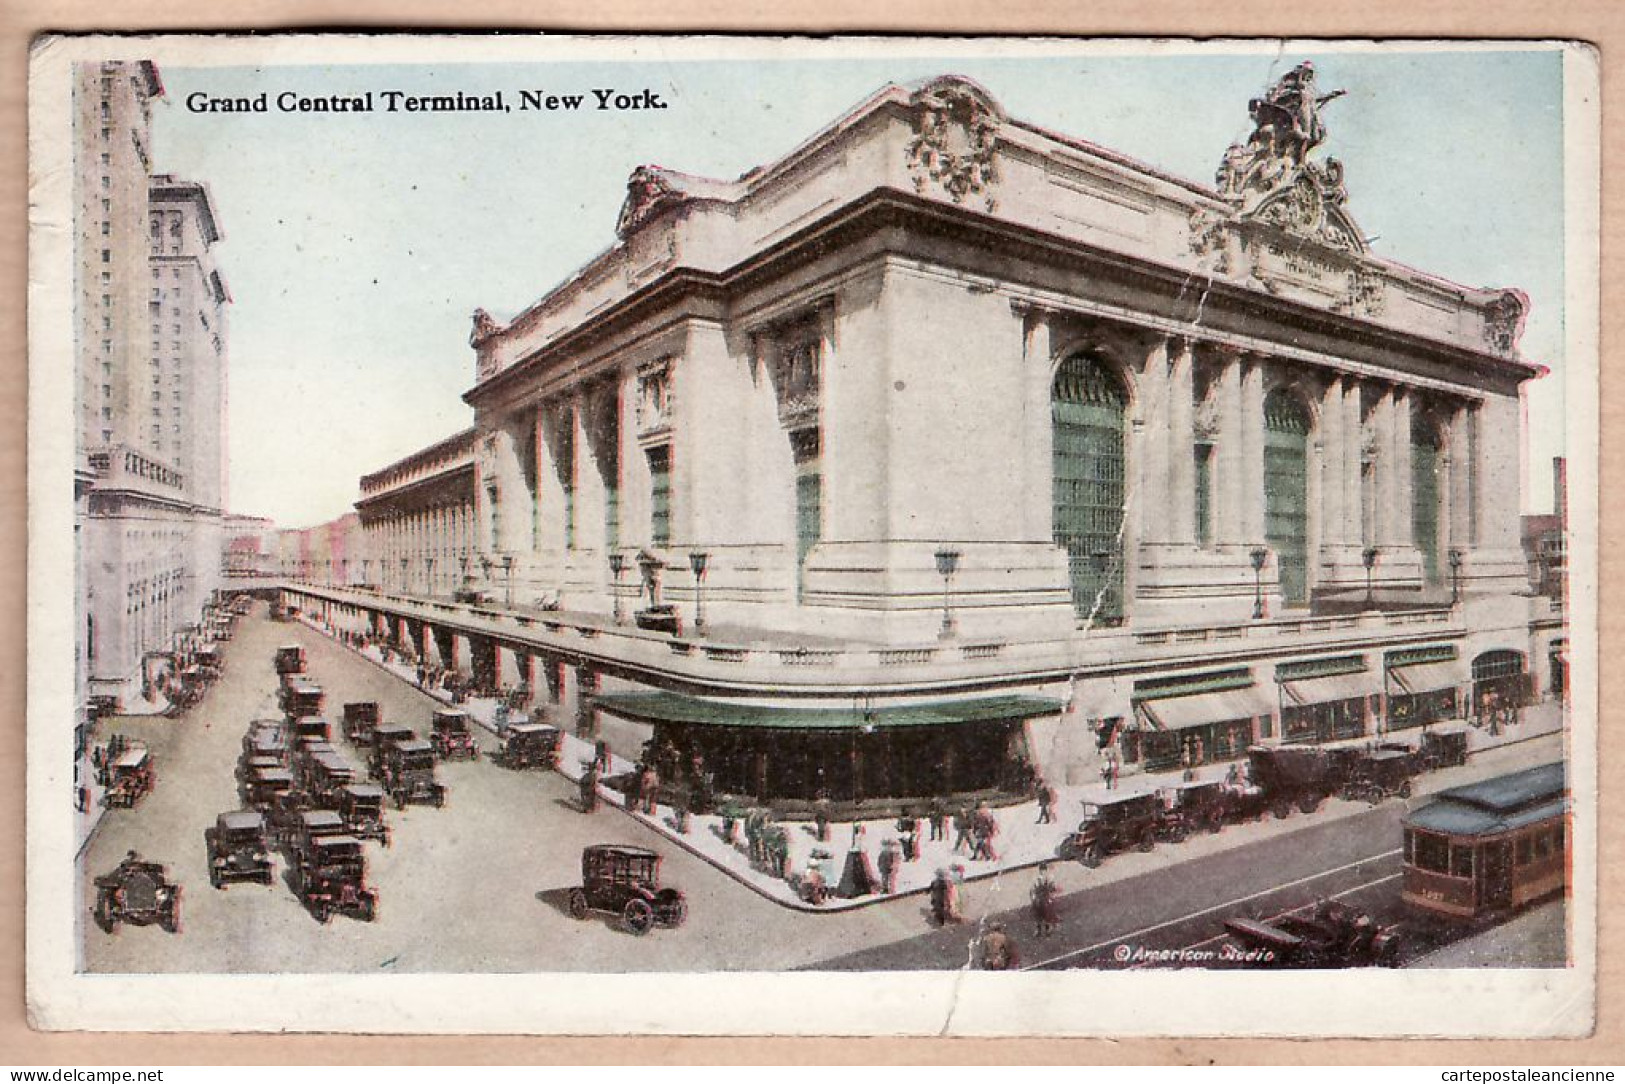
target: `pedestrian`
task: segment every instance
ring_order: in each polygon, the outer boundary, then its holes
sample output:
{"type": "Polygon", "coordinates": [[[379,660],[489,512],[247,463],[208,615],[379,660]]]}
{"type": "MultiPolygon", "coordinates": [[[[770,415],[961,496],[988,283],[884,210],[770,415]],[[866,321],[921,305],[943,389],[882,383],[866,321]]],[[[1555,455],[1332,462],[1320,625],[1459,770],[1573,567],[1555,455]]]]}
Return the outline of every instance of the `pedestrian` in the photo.
{"type": "Polygon", "coordinates": [[[918,817],[911,811],[905,811],[904,815],[900,817],[897,823],[898,828],[901,833],[901,850],[904,861],[914,861],[919,858],[920,850],[919,836],[920,832],[920,823],[918,817]]]}
{"type": "Polygon", "coordinates": [[[982,966],[983,970],[998,971],[1015,970],[1019,968],[1019,954],[1014,942],[1006,932],[1002,922],[996,920],[989,923],[988,931],[982,939],[982,966]]]}
{"type": "Polygon", "coordinates": [[[594,764],[601,773],[609,773],[611,765],[611,755],[609,746],[607,741],[601,739],[595,742],[594,751],[594,764]]]}
{"type": "Polygon", "coordinates": [[[898,874],[903,861],[903,855],[898,840],[888,838],[882,845],[878,860],[878,867],[881,883],[881,891],[886,894],[895,894],[897,890],[898,874]]]}
{"type": "Polygon", "coordinates": [[[933,842],[945,841],[946,835],[947,811],[942,801],[938,798],[933,798],[929,807],[930,839],[933,842]]]}
{"type": "Polygon", "coordinates": [[[764,849],[763,845],[764,811],[757,807],[751,807],[746,814],[744,822],[744,833],[749,861],[753,867],[763,864],[764,849]]]}
{"type": "Polygon", "coordinates": [[[643,802],[643,785],[645,777],[645,765],[640,761],[635,766],[627,781],[627,801],[626,808],[630,811],[635,812],[643,802]]]}
{"type": "Polygon", "coordinates": [[[1058,906],[1059,888],[1050,875],[1047,862],[1039,865],[1037,877],[1030,892],[1033,913],[1038,937],[1048,937],[1058,926],[1058,906]]]}
{"type": "Polygon", "coordinates": [[[595,813],[598,807],[598,782],[599,778],[596,764],[590,762],[585,765],[579,784],[580,804],[584,813],[595,813]]]}
{"type": "Polygon", "coordinates": [[[655,816],[660,786],[660,778],[652,765],[646,765],[640,787],[643,800],[643,812],[649,816],[655,816]]]}
{"type": "Polygon", "coordinates": [[[998,858],[992,843],[998,832],[996,817],[985,802],[979,805],[973,817],[972,830],[975,845],[971,857],[973,861],[978,860],[994,861],[998,858]]]}
{"type": "Polygon", "coordinates": [[[800,892],[802,898],[805,902],[817,906],[823,905],[827,901],[828,891],[827,883],[818,863],[816,852],[808,861],[807,867],[801,877],[800,892]]]}
{"type": "Polygon", "coordinates": [[[688,791],[684,790],[679,793],[674,800],[674,828],[680,834],[688,835],[690,829],[691,813],[688,791]]]}
{"type": "Polygon", "coordinates": [[[952,848],[953,853],[958,854],[962,848],[969,848],[971,844],[972,822],[971,810],[967,807],[962,806],[954,815],[955,839],[952,848]]]}
{"type": "Polygon", "coordinates": [[[1121,766],[1118,751],[1114,748],[1109,748],[1107,752],[1107,765],[1108,769],[1107,790],[1116,790],[1121,766]]]}
{"type": "Polygon", "coordinates": [[[1041,782],[1038,788],[1038,801],[1039,811],[1038,824],[1047,824],[1054,823],[1054,808],[1056,801],[1056,791],[1046,783],[1041,782]]]}
{"type": "Polygon", "coordinates": [[[820,842],[828,842],[830,837],[830,799],[827,792],[821,789],[815,793],[814,812],[815,838],[820,842]]]}
{"type": "Polygon", "coordinates": [[[946,869],[939,868],[936,872],[929,890],[930,905],[933,923],[938,926],[944,926],[962,921],[959,910],[958,887],[946,869]]]}
{"type": "Polygon", "coordinates": [[[782,879],[786,876],[790,849],[788,831],[781,825],[776,824],[771,827],[768,842],[769,872],[774,878],[782,879]]]}

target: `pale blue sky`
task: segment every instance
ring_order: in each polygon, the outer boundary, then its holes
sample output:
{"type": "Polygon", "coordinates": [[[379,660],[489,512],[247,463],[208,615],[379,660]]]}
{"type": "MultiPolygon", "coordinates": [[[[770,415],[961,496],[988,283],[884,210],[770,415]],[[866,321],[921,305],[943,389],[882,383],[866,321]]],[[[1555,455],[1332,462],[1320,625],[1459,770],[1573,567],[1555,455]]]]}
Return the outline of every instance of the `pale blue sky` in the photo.
{"type": "Polygon", "coordinates": [[[1205,56],[897,59],[162,69],[167,95],[155,112],[154,168],[208,182],[227,238],[215,251],[235,297],[230,338],[230,503],[234,511],[271,516],[284,526],[310,525],[344,513],[356,497],[358,477],[470,423],[460,396],[473,381],[468,314],[481,305],[503,318],[524,307],[610,244],[628,173],[642,162],[728,179],[781,155],[883,85],[953,72],[981,81],[1012,115],[1128,153],[1171,173],[1209,184],[1226,145],[1250,132],[1246,102],[1299,60],[1313,59],[1320,87],[1349,92],[1327,108],[1327,152],[1344,162],[1351,211],[1381,255],[1472,286],[1518,286],[1533,298],[1524,353],[1555,371],[1531,393],[1530,508],[1550,506],[1549,458],[1562,452],[1562,59],[1553,52],[1312,53],[1205,56]],[[594,87],[653,88],[671,105],[661,112],[199,116],[183,107],[189,92],[234,96],[291,90],[314,96],[395,88],[417,93],[535,89],[580,93],[594,87]]]}

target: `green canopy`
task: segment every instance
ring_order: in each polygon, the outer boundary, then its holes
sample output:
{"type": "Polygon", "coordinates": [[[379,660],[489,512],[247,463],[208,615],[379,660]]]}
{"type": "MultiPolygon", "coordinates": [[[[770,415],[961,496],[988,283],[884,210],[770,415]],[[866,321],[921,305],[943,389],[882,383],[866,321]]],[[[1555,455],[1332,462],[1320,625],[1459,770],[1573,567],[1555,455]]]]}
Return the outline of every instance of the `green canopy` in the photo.
{"type": "Polygon", "coordinates": [[[603,694],[593,700],[597,708],[638,721],[738,727],[811,730],[831,730],[942,725],[979,722],[1022,720],[1033,717],[1058,714],[1063,708],[1059,699],[1023,696],[1006,696],[878,707],[865,711],[854,708],[799,708],[755,705],[702,699],[667,692],[603,694]]]}

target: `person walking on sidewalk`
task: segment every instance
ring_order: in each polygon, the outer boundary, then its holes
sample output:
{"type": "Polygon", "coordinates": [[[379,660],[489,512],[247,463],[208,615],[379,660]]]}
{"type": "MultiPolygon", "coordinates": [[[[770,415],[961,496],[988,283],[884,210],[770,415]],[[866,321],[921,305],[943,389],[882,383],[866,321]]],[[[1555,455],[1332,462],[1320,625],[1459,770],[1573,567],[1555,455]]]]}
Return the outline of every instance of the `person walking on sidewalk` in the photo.
{"type": "Polygon", "coordinates": [[[968,806],[962,806],[956,813],[954,817],[955,838],[952,849],[954,854],[959,854],[963,848],[968,850],[971,846],[972,834],[972,812],[968,806]]]}
{"type": "Polygon", "coordinates": [[[998,971],[1015,970],[1019,968],[1019,953],[1014,942],[1006,932],[1002,922],[996,920],[989,923],[988,932],[982,939],[982,966],[983,970],[998,971]]]}
{"type": "Polygon", "coordinates": [[[1054,809],[1057,797],[1054,788],[1045,782],[1040,781],[1037,795],[1039,811],[1038,824],[1050,824],[1055,822],[1054,809]]]}
{"type": "Polygon", "coordinates": [[[903,860],[902,852],[897,840],[888,838],[882,845],[878,860],[878,867],[881,883],[881,891],[885,894],[895,894],[897,890],[898,876],[903,860]]]}
{"type": "Polygon", "coordinates": [[[938,927],[961,922],[962,918],[959,911],[958,887],[946,869],[938,868],[931,884],[929,892],[932,920],[938,927]]]}
{"type": "Polygon", "coordinates": [[[583,812],[588,814],[596,812],[599,803],[598,788],[599,775],[596,762],[589,762],[584,767],[583,773],[579,782],[579,790],[580,804],[583,812]]]}
{"type": "Polygon", "coordinates": [[[1038,936],[1042,938],[1047,937],[1058,927],[1059,921],[1058,910],[1059,887],[1051,877],[1047,863],[1042,863],[1038,868],[1038,874],[1030,893],[1032,909],[1038,936]]]}
{"type": "Polygon", "coordinates": [[[930,839],[933,843],[946,840],[947,809],[940,798],[933,798],[929,806],[930,839]]]}

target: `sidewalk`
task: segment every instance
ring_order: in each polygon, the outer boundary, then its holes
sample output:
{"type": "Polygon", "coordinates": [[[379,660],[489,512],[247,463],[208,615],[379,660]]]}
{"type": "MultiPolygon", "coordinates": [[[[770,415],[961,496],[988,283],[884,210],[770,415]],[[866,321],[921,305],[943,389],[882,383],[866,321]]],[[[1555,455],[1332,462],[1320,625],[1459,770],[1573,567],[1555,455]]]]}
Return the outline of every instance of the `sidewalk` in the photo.
{"type": "MultiPolygon", "coordinates": [[[[900,863],[896,892],[846,899],[831,896],[821,907],[803,902],[790,884],[753,865],[744,845],[742,825],[736,825],[736,843],[725,841],[721,816],[693,814],[687,834],[676,831],[673,809],[659,805],[654,816],[628,809],[624,794],[600,785],[600,797],[756,892],[787,907],[814,912],[844,911],[926,891],[939,869],[949,870],[958,881],[975,881],[1055,860],[1060,844],[1075,827],[1082,803],[1096,801],[1107,793],[1101,784],[1056,786],[1055,822],[1039,825],[1036,800],[994,810],[1000,830],[993,843],[997,859],[971,862],[966,849],[955,852],[951,822],[943,840],[930,841],[929,823],[921,820],[920,859],[900,863]]],[[[857,836],[874,872],[883,841],[900,837],[894,820],[860,821],[862,833],[855,833],[853,823],[831,824],[829,842],[819,843],[810,822],[780,822],[789,832],[790,852],[786,870],[796,875],[807,869],[815,847],[831,855],[822,865],[832,892],[840,880],[847,853],[857,836]]],[[[1472,754],[1537,738],[1562,730],[1561,708],[1557,703],[1544,703],[1525,710],[1524,721],[1492,739],[1485,730],[1470,729],[1469,749],[1472,754]]],[[[594,756],[594,745],[563,729],[559,773],[576,783],[594,756]]],[[[1167,772],[1124,774],[1114,795],[1151,792],[1182,782],[1181,770],[1167,772]]],[[[1331,799],[1315,815],[1292,818],[1293,826],[1317,824],[1370,809],[1366,804],[1331,799]]],[[[1428,773],[1415,779],[1416,794],[1424,794],[1461,784],[1466,768],[1428,773]]],[[[497,700],[472,697],[459,705],[475,721],[495,735],[497,700]]],[[[386,662],[376,646],[360,650],[361,655],[415,687],[416,667],[400,661],[386,662]]],[[[1220,836],[1203,836],[1201,850],[1242,845],[1250,836],[1226,832],[1220,836]]],[[[634,771],[635,765],[612,753],[609,778],[634,771]]],[[[1221,779],[1229,766],[1220,763],[1199,769],[1198,779],[1221,779]]],[[[437,690],[422,691],[450,705],[450,696],[437,690]]],[[[331,637],[330,631],[300,614],[308,626],[331,637]]]]}

